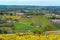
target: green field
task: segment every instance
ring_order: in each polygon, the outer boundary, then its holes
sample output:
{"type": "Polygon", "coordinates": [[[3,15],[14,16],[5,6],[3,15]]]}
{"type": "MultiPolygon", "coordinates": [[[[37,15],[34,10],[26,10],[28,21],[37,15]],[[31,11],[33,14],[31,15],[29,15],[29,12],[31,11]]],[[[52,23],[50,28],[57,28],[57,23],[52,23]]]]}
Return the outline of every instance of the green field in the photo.
{"type": "Polygon", "coordinates": [[[37,31],[42,32],[47,31],[56,30],[58,28],[54,28],[56,27],[50,22],[49,21],[47,17],[48,16],[42,15],[38,15],[40,16],[35,16],[31,18],[24,18],[24,21],[21,21],[14,23],[14,30],[17,32],[27,32],[29,30],[32,32],[37,31]],[[37,28],[37,26],[38,26],[38,27],[37,28]]]}

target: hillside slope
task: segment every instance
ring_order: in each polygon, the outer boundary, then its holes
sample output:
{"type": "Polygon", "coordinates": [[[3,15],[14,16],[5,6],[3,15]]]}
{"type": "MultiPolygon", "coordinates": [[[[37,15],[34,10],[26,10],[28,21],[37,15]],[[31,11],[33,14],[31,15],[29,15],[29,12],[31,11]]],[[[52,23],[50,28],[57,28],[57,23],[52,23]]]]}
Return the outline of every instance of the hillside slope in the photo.
{"type": "Polygon", "coordinates": [[[52,23],[48,21],[47,17],[44,15],[38,15],[40,16],[35,16],[31,18],[24,18],[24,21],[21,21],[14,23],[14,28],[16,32],[27,32],[32,31],[30,32],[37,31],[41,31],[39,32],[47,31],[56,30],[58,28],[55,28],[55,27],[52,23]]]}

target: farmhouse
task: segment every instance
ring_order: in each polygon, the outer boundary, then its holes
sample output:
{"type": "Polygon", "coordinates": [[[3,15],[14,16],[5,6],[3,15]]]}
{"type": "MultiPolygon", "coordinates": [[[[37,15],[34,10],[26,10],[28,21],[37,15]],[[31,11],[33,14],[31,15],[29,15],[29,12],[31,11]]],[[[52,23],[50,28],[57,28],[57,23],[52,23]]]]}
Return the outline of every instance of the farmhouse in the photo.
{"type": "Polygon", "coordinates": [[[14,15],[19,16],[24,16],[25,14],[24,13],[16,12],[16,14],[14,15]]]}
{"type": "Polygon", "coordinates": [[[60,19],[52,19],[50,20],[54,23],[60,23],[60,19]]]}

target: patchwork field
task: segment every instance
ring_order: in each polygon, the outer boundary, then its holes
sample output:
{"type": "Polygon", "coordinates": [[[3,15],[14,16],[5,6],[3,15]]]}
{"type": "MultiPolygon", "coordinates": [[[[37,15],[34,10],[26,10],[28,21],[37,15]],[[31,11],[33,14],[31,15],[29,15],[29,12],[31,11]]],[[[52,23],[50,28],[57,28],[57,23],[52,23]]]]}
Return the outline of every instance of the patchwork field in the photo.
{"type": "MultiPolygon", "coordinates": [[[[34,16],[32,18],[22,18],[22,20],[21,19],[18,19],[19,21],[17,21],[17,22],[13,23],[13,26],[11,28],[13,27],[14,32],[16,32],[17,34],[0,34],[0,40],[59,40],[60,39],[60,35],[51,34],[51,33],[49,35],[45,35],[43,34],[45,31],[52,31],[52,30],[56,30],[57,28],[48,19],[47,16],[44,15],[34,16]],[[28,34],[25,35],[25,34],[22,35],[18,34],[19,33],[21,32],[21,33],[33,33],[28,35],[28,34]],[[33,34],[34,33],[34,34],[33,34]]],[[[8,18],[16,19],[15,16],[14,17],[8,17],[8,16],[4,17],[2,19],[5,19],[7,17],[8,18]]],[[[7,32],[10,31],[9,29],[6,29],[5,33],[7,31],[7,32]],[[8,31],[7,31],[8,30],[8,31]]],[[[19,18],[19,17],[16,17],[19,18]]],[[[5,27],[5,28],[7,28],[5,27]]]]}

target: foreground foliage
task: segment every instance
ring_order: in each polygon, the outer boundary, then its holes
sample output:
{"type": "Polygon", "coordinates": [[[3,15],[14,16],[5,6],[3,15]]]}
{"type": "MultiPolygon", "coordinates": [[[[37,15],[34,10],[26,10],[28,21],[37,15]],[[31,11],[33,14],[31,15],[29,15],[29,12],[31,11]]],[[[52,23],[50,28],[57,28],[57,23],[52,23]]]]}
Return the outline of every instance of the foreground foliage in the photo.
{"type": "Polygon", "coordinates": [[[17,34],[3,34],[1,35],[0,36],[0,40],[2,39],[3,40],[60,40],[60,35],[48,34],[50,35],[31,35],[33,34],[27,35],[23,35],[21,36],[17,34]]]}

